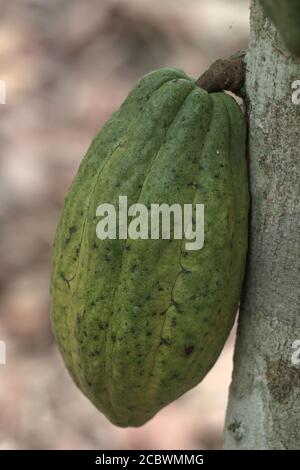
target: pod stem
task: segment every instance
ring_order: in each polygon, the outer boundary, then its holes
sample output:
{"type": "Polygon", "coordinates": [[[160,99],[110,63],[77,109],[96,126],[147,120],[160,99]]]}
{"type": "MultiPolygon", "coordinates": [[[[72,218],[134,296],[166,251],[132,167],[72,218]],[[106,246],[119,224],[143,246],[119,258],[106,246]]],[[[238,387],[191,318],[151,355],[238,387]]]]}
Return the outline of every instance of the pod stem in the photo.
{"type": "Polygon", "coordinates": [[[238,52],[226,59],[219,59],[212,64],[206,72],[200,76],[196,83],[199,87],[210,93],[226,90],[231,92],[238,96],[245,98],[244,88],[246,68],[244,58],[245,60],[246,51],[238,51],[238,52]]]}

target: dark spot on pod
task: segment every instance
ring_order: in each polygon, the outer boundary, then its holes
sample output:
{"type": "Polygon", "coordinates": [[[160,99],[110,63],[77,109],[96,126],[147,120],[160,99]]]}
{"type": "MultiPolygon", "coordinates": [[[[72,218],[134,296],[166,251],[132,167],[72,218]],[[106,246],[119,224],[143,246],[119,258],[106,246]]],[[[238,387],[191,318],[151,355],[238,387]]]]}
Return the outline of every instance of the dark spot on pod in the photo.
{"type": "Polygon", "coordinates": [[[171,301],[171,304],[175,307],[177,311],[181,311],[180,303],[179,305],[173,298],[171,301]]]}
{"type": "Polygon", "coordinates": [[[97,244],[94,242],[92,246],[93,249],[97,249],[97,244]]]}
{"type": "Polygon", "coordinates": [[[71,226],[73,227],[69,227],[69,234],[71,235],[77,231],[77,230],[76,226],[71,226]]]}
{"type": "Polygon", "coordinates": [[[169,346],[171,343],[169,339],[165,338],[161,338],[160,343],[160,345],[164,345],[169,346]]]}
{"type": "Polygon", "coordinates": [[[150,337],[151,335],[152,337],[152,332],[150,331],[149,330],[146,334],[146,336],[150,337]]]}
{"type": "Polygon", "coordinates": [[[132,248],[131,247],[127,245],[126,244],[125,250],[128,251],[132,248]]]}
{"type": "Polygon", "coordinates": [[[104,330],[105,328],[105,326],[100,322],[99,321],[98,326],[100,330],[104,330]]]}
{"type": "Polygon", "coordinates": [[[163,287],[159,286],[158,288],[158,292],[159,290],[160,292],[164,290],[163,287]]]}
{"type": "Polygon", "coordinates": [[[193,352],[194,350],[194,346],[190,345],[190,346],[185,347],[184,351],[186,356],[190,356],[193,352]]]}
{"type": "Polygon", "coordinates": [[[98,350],[96,350],[92,352],[89,354],[89,357],[93,357],[98,356],[100,355],[100,351],[98,350]]]}
{"type": "Polygon", "coordinates": [[[134,263],[131,267],[131,272],[136,272],[137,269],[137,265],[135,264],[134,263]]]}

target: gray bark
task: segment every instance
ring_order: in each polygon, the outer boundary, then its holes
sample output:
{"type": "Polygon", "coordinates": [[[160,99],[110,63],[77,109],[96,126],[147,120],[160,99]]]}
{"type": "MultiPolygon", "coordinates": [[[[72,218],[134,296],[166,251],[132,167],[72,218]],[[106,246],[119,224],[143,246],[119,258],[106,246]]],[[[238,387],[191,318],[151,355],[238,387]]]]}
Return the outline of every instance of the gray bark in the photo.
{"type": "Polygon", "coordinates": [[[257,0],[254,0],[251,9],[251,32],[249,50],[246,57],[247,68],[246,91],[248,99],[249,139],[249,172],[252,204],[250,222],[250,241],[247,271],[241,305],[233,374],[225,427],[224,445],[225,449],[300,449],[300,368],[295,340],[300,340],[300,106],[292,103],[292,83],[300,78],[300,61],[289,54],[272,24],[264,16],[257,0]]]}

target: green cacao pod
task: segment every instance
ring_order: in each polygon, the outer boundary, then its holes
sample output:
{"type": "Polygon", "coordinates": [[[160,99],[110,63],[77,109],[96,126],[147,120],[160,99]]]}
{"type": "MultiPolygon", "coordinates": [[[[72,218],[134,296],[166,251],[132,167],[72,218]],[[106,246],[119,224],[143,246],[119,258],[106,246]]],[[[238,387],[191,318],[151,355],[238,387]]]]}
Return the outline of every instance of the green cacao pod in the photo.
{"type": "Polygon", "coordinates": [[[248,193],[245,152],[245,118],[239,106],[232,97],[222,92],[210,94],[196,86],[196,82],[177,69],[161,69],[147,75],[138,82],[120,108],[104,126],[92,143],[69,190],[58,227],[54,245],[52,285],[52,319],[54,332],[66,366],[78,387],[114,424],[125,427],[142,425],[160,409],[199,383],[214,364],[232,327],[237,309],[244,272],[247,241],[248,193]],[[151,204],[205,204],[205,237],[203,249],[188,251],[182,239],[100,239],[96,236],[97,208],[100,204],[111,203],[117,207],[119,195],[127,195],[129,205],[139,202],[147,207],[151,204]]]}
{"type": "Polygon", "coordinates": [[[296,56],[300,57],[300,0],[261,0],[262,5],[267,16],[270,17],[281,34],[289,50],[296,56]]]}

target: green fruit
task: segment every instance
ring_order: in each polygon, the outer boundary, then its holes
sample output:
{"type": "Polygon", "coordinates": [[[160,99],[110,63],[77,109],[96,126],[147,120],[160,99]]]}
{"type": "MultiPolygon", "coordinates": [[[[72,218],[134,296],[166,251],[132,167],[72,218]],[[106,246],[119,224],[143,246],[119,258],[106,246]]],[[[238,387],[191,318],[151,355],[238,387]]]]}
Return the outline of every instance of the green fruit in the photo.
{"type": "Polygon", "coordinates": [[[286,45],[293,54],[300,57],[300,0],[261,0],[262,5],[267,16],[271,18],[281,34],[286,45]]]}
{"type": "Polygon", "coordinates": [[[195,82],[178,69],[162,69],[147,75],[138,82],[121,107],[111,118],[96,137],[81,164],[80,168],[67,196],[56,235],[53,259],[52,294],[53,303],[52,316],[54,332],[65,363],[78,387],[114,424],[121,426],[139,426],[146,422],[160,409],[199,383],[217,360],[234,322],[244,274],[247,240],[248,193],[245,152],[245,118],[236,101],[224,92],[210,94],[196,86],[195,82]],[[103,203],[113,203],[117,208],[119,195],[128,196],[128,206],[138,202],[148,206],[153,203],[205,204],[205,241],[202,250],[187,251],[184,240],[132,240],[99,240],[96,235],[97,207],[103,203]]]}

